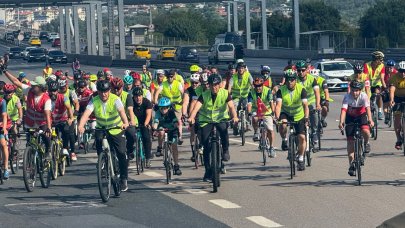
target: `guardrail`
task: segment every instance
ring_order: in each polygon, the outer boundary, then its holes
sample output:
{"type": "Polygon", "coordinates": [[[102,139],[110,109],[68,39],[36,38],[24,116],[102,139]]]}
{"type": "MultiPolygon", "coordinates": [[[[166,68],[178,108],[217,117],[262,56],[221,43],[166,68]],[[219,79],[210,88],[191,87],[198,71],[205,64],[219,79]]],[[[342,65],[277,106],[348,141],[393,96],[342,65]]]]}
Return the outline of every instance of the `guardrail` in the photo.
{"type": "Polygon", "coordinates": [[[90,65],[102,67],[109,67],[111,66],[113,61],[112,56],[104,56],[92,55],[72,54],[67,54],[68,62],[72,62],[77,58],[80,62],[81,64],[86,65],[90,65]]]}

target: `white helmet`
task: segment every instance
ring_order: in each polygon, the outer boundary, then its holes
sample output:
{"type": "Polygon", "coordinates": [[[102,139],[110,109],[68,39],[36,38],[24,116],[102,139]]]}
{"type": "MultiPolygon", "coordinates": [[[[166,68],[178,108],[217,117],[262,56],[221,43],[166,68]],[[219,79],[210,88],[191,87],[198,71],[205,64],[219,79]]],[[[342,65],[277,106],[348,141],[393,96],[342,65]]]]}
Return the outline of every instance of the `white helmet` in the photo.
{"type": "Polygon", "coordinates": [[[49,76],[48,79],[49,80],[56,81],[57,79],[57,77],[53,74],[49,76]]]}
{"type": "Polygon", "coordinates": [[[244,60],[242,59],[238,59],[237,58],[236,63],[244,63],[244,60]]]}
{"type": "Polygon", "coordinates": [[[190,79],[191,82],[199,82],[200,76],[198,73],[193,73],[195,74],[191,74],[190,79]]]}
{"type": "Polygon", "coordinates": [[[319,76],[319,69],[312,69],[308,72],[312,75],[315,76],[319,76]]]}
{"type": "Polygon", "coordinates": [[[157,71],[156,69],[156,74],[165,74],[165,71],[162,69],[158,69],[157,71]]]}
{"type": "Polygon", "coordinates": [[[208,82],[208,75],[209,77],[208,73],[202,73],[201,76],[202,82],[208,82]]]}
{"type": "Polygon", "coordinates": [[[131,71],[129,70],[125,70],[125,75],[130,75],[131,71]]]}
{"type": "Polygon", "coordinates": [[[398,63],[398,70],[405,70],[405,61],[402,61],[398,63]]]}

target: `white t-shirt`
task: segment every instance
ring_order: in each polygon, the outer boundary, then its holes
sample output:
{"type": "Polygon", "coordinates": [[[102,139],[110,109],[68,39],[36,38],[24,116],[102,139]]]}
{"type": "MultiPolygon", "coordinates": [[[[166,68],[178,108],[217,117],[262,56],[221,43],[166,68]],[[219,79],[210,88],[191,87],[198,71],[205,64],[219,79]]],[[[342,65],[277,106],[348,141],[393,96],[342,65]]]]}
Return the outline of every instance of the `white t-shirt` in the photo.
{"type": "MultiPolygon", "coordinates": [[[[23,94],[27,96],[29,92],[29,91],[31,88],[31,86],[24,84],[22,84],[22,86],[23,94]]],[[[51,111],[52,105],[51,106],[51,101],[49,98],[48,101],[46,101],[44,110],[47,111],[51,111]]],[[[42,97],[43,95],[43,94],[39,96],[35,96],[34,100],[35,104],[39,104],[38,103],[42,97]]]]}
{"type": "MultiPolygon", "coordinates": [[[[124,108],[124,106],[119,97],[114,101],[114,103],[116,110],[120,110],[120,109],[124,108]]],[[[90,101],[87,106],[86,109],[86,110],[90,110],[92,112],[94,111],[94,107],[93,100],[90,100],[90,101]]],[[[106,110],[106,103],[104,102],[102,102],[103,113],[105,114],[106,110]]]]}

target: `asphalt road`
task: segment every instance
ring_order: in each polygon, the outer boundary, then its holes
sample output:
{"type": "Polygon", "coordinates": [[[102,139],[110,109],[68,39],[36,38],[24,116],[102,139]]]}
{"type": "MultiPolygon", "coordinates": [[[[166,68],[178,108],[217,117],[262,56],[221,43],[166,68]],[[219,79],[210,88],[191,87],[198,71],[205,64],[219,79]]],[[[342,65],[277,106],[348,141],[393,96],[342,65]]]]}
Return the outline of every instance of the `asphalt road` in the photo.
{"type": "MultiPolygon", "coordinates": [[[[392,129],[388,129],[382,122],[378,140],[371,142],[372,153],[366,160],[363,172],[363,186],[357,186],[356,178],[347,176],[348,163],[346,155],[346,141],[337,129],[337,121],[343,94],[331,94],[335,102],[331,103],[331,109],[322,141],[324,149],[314,155],[312,167],[308,167],[304,172],[298,172],[293,181],[289,177],[289,166],[285,152],[277,150],[277,157],[271,160],[266,166],[262,165],[258,145],[251,140],[252,132],[248,132],[248,141],[242,148],[239,137],[230,136],[231,150],[231,161],[227,163],[227,173],[221,177],[223,181],[218,193],[211,193],[211,185],[202,181],[203,169],[195,169],[189,159],[191,153],[188,139],[180,148],[180,156],[183,175],[174,177],[173,183],[166,185],[161,157],[153,159],[152,168],[139,175],[135,175],[134,164],[130,164],[129,191],[124,193],[118,198],[111,198],[107,204],[101,203],[98,192],[95,166],[96,156],[94,152],[86,155],[79,152],[77,161],[67,171],[66,175],[51,182],[50,189],[44,189],[39,186],[30,194],[25,191],[21,172],[0,186],[0,205],[1,227],[177,227],[323,227],[376,227],[384,221],[404,211],[405,196],[403,192],[405,172],[404,163],[405,158],[402,153],[394,149],[395,138],[392,129]]],[[[26,71],[30,77],[41,74],[43,63],[27,64],[20,60],[11,60],[9,68],[11,72],[26,71]]],[[[81,66],[95,73],[97,67],[81,66]]],[[[280,138],[277,134],[275,146],[280,148],[280,138]]],[[[115,73],[125,69],[113,69],[115,73]]],[[[69,66],[59,66],[66,70],[69,66]]],[[[152,150],[156,149],[155,141],[152,150]]],[[[3,75],[0,80],[5,80],[3,75]]]]}

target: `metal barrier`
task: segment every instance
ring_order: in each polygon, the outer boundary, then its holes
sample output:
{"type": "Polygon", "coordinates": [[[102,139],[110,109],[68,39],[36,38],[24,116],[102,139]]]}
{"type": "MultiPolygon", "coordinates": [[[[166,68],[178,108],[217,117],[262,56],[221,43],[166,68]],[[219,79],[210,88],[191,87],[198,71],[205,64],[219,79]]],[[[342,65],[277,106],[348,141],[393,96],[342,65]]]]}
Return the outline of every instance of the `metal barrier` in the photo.
{"type": "Polygon", "coordinates": [[[127,59],[123,60],[119,59],[116,59],[112,61],[111,67],[121,67],[136,68],[140,68],[144,65],[147,65],[147,60],[143,59],[127,59]]]}
{"type": "Polygon", "coordinates": [[[72,62],[77,58],[80,62],[81,64],[86,65],[90,65],[104,67],[109,67],[111,66],[113,61],[111,56],[103,56],[91,55],[71,54],[67,54],[68,62],[72,62]]]}

